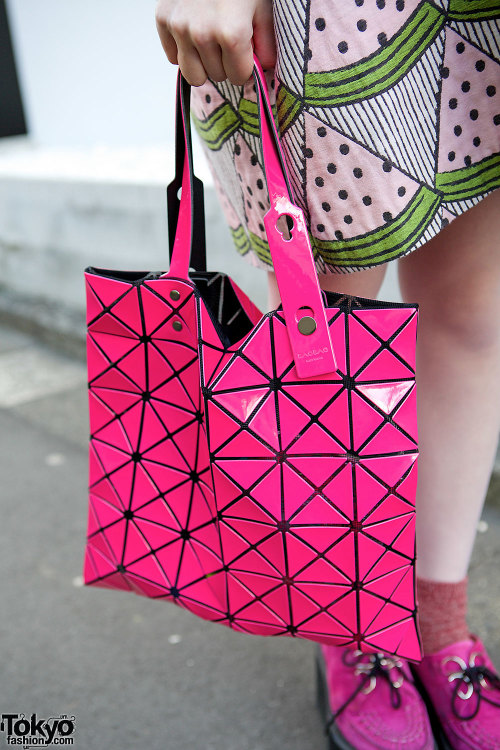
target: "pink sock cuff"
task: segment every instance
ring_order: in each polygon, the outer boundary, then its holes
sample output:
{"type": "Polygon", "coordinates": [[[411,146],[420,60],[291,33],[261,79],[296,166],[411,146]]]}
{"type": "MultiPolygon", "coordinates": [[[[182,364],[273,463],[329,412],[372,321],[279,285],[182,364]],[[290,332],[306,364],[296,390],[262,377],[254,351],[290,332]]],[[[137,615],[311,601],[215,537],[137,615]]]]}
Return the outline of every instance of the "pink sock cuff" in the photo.
{"type": "Polygon", "coordinates": [[[468,639],[469,635],[469,629],[467,623],[467,592],[468,580],[466,576],[462,581],[449,583],[417,578],[417,596],[419,608],[419,623],[424,655],[435,653],[455,642],[468,639]]]}

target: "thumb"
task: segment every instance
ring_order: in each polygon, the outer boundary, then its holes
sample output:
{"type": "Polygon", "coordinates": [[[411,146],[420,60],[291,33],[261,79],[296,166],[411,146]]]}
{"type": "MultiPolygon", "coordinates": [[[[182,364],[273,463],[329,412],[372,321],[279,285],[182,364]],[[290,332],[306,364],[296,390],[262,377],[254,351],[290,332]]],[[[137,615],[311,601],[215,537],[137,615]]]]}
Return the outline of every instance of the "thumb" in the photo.
{"type": "Polygon", "coordinates": [[[269,0],[260,0],[256,8],[253,21],[253,38],[254,50],[264,70],[273,69],[276,63],[276,44],[273,19],[272,4],[269,0]]]}

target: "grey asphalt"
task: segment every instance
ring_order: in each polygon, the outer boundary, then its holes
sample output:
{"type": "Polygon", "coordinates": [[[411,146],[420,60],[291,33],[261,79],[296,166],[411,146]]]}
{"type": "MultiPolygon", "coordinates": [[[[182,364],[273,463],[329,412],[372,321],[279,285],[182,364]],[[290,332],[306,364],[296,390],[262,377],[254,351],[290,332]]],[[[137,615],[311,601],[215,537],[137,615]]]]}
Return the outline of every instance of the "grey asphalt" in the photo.
{"type": "MultiPolygon", "coordinates": [[[[170,603],[158,602],[127,593],[82,586],[81,578],[87,518],[87,396],[84,363],[60,355],[26,335],[0,326],[0,487],[2,592],[0,602],[0,711],[44,717],[75,716],[74,747],[80,750],[180,750],[324,750],[325,744],[315,702],[313,661],[315,645],[307,641],[242,635],[204,621],[170,603]]],[[[486,639],[493,658],[500,667],[500,479],[494,475],[478,536],[470,576],[471,627],[486,639]]],[[[0,747],[7,746],[0,731],[0,747]]]]}

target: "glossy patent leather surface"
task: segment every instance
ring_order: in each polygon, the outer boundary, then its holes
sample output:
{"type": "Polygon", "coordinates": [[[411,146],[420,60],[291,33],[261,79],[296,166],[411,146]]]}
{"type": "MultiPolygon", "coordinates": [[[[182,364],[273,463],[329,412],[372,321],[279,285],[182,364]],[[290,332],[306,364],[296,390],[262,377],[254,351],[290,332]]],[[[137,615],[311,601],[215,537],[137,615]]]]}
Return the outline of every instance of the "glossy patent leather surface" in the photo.
{"type": "MultiPolygon", "coordinates": [[[[87,269],[89,399],[91,428],[89,522],[84,574],[85,584],[126,590],[172,602],[202,617],[246,633],[300,637],[331,644],[357,644],[363,651],[382,651],[418,661],[421,654],[416,621],[414,520],[418,449],[416,413],[415,354],[418,307],[320,292],[307,233],[301,212],[291,201],[259,67],[255,72],[263,136],[265,167],[272,207],[265,221],[284,306],[264,316],[228,276],[214,272],[189,273],[193,209],[191,149],[186,117],[182,193],[170,272],[150,275],[87,269]],[[317,329],[307,336],[298,331],[298,301],[310,309],[317,329]],[[291,240],[285,240],[275,227],[276,217],[286,213],[294,218],[291,240]]],[[[179,85],[178,106],[183,108],[183,91],[179,85]]]]}

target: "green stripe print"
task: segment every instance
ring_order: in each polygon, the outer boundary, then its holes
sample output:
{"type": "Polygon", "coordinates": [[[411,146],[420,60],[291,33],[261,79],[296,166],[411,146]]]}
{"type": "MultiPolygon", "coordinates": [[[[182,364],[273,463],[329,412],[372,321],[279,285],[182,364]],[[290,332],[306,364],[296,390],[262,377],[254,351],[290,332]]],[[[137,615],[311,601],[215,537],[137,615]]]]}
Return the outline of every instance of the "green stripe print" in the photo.
{"type": "MultiPolygon", "coordinates": [[[[257,103],[246,99],[241,98],[237,112],[228,101],[212,112],[205,120],[200,120],[192,113],[192,118],[196,129],[202,139],[211,150],[219,150],[228,139],[240,128],[252,135],[259,136],[259,127],[257,103]]],[[[276,108],[273,104],[273,114],[277,125],[277,113],[276,108]]]]}
{"type": "Polygon", "coordinates": [[[237,229],[230,229],[233,241],[235,245],[237,252],[241,255],[245,255],[250,251],[251,247],[245,230],[242,225],[239,225],[237,229]]]}
{"type": "Polygon", "coordinates": [[[238,128],[240,124],[240,118],[229,103],[226,102],[211,113],[209,117],[202,121],[192,114],[192,119],[199,135],[211,150],[219,150],[223,144],[238,128]]]}
{"type": "Polygon", "coordinates": [[[471,166],[447,172],[437,173],[435,183],[438,190],[442,192],[444,202],[457,201],[479,196],[500,186],[500,154],[492,154],[476,164],[471,166]]]}
{"type": "Polygon", "coordinates": [[[349,266],[354,262],[359,266],[376,264],[388,261],[401,255],[411,248],[421,236],[435,215],[440,205],[440,197],[423,184],[404,210],[391,222],[373,231],[358,237],[336,241],[323,241],[311,236],[313,247],[326,262],[341,266],[349,266]]]}
{"type": "Polygon", "coordinates": [[[333,71],[305,74],[305,103],[314,106],[338,106],[363,100],[376,95],[393,86],[405,76],[411,68],[433,42],[445,23],[445,17],[440,10],[426,0],[420,4],[397,34],[385,45],[369,57],[359,62],[333,71]]]}
{"type": "Polygon", "coordinates": [[[254,135],[259,136],[259,124],[257,103],[243,98],[239,101],[238,110],[242,127],[247,133],[254,135]]]}
{"type": "MultiPolygon", "coordinates": [[[[260,134],[258,114],[258,107],[257,102],[242,98],[239,103],[238,110],[241,120],[241,126],[248,134],[259,136],[260,134]]],[[[278,119],[276,105],[272,104],[272,111],[276,126],[278,127],[278,119]]]]}
{"type": "Polygon", "coordinates": [[[261,238],[250,231],[246,231],[244,227],[241,225],[236,229],[231,229],[231,233],[237,252],[241,255],[245,255],[251,250],[253,250],[259,259],[272,267],[272,261],[267,240],[261,238]]]}
{"type": "MultiPolygon", "coordinates": [[[[412,248],[436,214],[441,201],[440,197],[426,186],[422,185],[402,213],[389,223],[374,231],[358,237],[337,241],[320,240],[309,234],[314,257],[320,256],[328,263],[338,266],[349,266],[354,263],[358,266],[368,266],[388,261],[401,255],[412,248]]],[[[249,232],[241,226],[231,232],[238,253],[244,255],[252,249],[260,259],[272,267],[272,260],[267,241],[249,232]]]]}
{"type": "Polygon", "coordinates": [[[302,104],[284,85],[280,85],[278,91],[276,102],[277,112],[280,134],[282,135],[294,121],[301,110],[302,104]]]}
{"type": "Polygon", "coordinates": [[[496,17],[500,16],[500,4],[499,0],[450,0],[447,16],[450,20],[463,21],[491,20],[496,17]]]}

